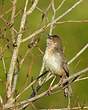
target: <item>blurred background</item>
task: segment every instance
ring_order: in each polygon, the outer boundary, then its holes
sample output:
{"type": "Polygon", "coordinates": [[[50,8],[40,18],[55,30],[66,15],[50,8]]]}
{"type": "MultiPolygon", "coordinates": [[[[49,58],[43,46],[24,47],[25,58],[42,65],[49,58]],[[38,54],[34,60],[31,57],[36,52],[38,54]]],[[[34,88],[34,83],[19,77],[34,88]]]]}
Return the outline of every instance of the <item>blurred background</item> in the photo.
{"type": "MultiPolygon", "coordinates": [[[[31,81],[31,76],[35,79],[38,75],[40,71],[42,63],[43,56],[46,46],[46,42],[47,36],[49,32],[49,28],[43,32],[36,36],[37,37],[39,38],[39,42],[38,42],[37,46],[32,49],[28,48],[29,43],[30,45],[30,39],[26,42],[21,44],[18,59],[19,57],[19,62],[24,56],[28,49],[29,53],[25,59],[25,60],[21,67],[19,72],[16,90],[16,94],[20,93],[31,81]],[[40,52],[42,51],[43,53],[40,52]]],[[[69,23],[57,24],[54,29],[52,34],[56,34],[61,36],[63,44],[64,51],[67,61],[71,60],[75,55],[78,52],[88,43],[88,22],[83,23],[83,22],[79,23],[69,23]]],[[[4,49],[6,44],[8,44],[7,48],[4,51],[4,55],[3,53],[5,63],[6,65],[6,72],[8,72],[13,50],[13,46],[11,38],[11,25],[9,24],[11,19],[11,15],[12,1],[10,0],[0,0],[0,51],[4,49]],[[4,13],[9,10],[11,10],[6,14],[4,14],[4,13]],[[3,13],[4,15],[2,18],[3,13]]],[[[43,26],[50,22],[53,14],[52,9],[50,8],[47,13],[47,18],[43,17],[43,13],[42,13],[36,8],[31,15],[27,17],[27,19],[24,32],[23,33],[23,39],[43,26]]],[[[63,107],[67,107],[67,100],[64,96],[62,92],[61,92],[51,95],[52,96],[43,97],[35,102],[31,106],[30,110],[36,109],[59,108],[63,107]]],[[[88,80],[82,80],[84,81],[77,82],[73,84],[72,85],[73,92],[71,100],[71,104],[73,107],[76,106],[81,106],[88,105],[88,80]]],[[[78,20],[88,20],[88,0],[83,0],[83,2],[81,3],[74,9],[68,14],[59,21],[78,20]]],[[[83,69],[87,67],[88,67],[88,49],[86,49],[73,63],[69,65],[69,67],[70,75],[82,70],[83,69]]],[[[25,0],[17,0],[16,9],[15,23],[13,24],[16,30],[18,31],[20,26],[20,23],[22,15],[25,2],[25,0]]],[[[0,78],[3,82],[0,82],[0,95],[4,98],[5,98],[6,88],[5,90],[6,76],[7,73],[4,73],[2,60],[0,58],[0,78]]],[[[56,17],[60,16],[62,14],[68,9],[75,3],[79,0],[66,0],[65,2],[58,12],[57,11],[56,17]]],[[[50,4],[50,0],[40,0],[37,6],[38,7],[44,12],[45,12],[49,4],[50,4]]],[[[30,96],[31,92],[31,89],[30,89],[21,96],[18,100],[21,100],[25,99],[30,96]]],[[[58,7],[62,1],[63,0],[55,0],[55,7],[58,7]]],[[[49,80],[49,82],[39,91],[43,91],[47,89],[50,82],[49,80]]],[[[32,4],[32,0],[29,0],[28,10],[30,8],[32,4]]],[[[29,108],[25,109],[29,110],[29,108]]],[[[86,76],[88,76],[87,73],[86,76]]]]}

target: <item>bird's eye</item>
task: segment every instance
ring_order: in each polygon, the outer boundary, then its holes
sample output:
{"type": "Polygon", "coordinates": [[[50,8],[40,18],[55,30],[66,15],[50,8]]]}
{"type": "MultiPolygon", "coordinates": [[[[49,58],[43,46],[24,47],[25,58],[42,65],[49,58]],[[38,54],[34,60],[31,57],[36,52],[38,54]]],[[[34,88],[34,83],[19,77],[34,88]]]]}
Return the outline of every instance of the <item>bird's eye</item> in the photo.
{"type": "Polygon", "coordinates": [[[51,39],[54,37],[51,36],[47,38],[51,39]]]}
{"type": "Polygon", "coordinates": [[[48,33],[48,38],[51,39],[53,38],[51,34],[50,36],[48,33]]]}

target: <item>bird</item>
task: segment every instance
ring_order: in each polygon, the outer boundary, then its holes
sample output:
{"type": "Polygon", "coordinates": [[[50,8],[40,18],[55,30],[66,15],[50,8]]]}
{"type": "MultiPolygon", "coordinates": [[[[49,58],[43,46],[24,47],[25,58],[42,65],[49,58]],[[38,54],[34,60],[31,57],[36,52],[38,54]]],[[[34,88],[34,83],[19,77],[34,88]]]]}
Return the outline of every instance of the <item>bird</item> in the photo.
{"type": "MultiPolygon", "coordinates": [[[[52,75],[53,74],[57,76],[55,77],[58,77],[59,81],[61,87],[64,88],[64,95],[67,97],[69,94],[71,97],[72,91],[71,87],[68,81],[66,84],[66,85],[63,85],[63,81],[69,77],[69,71],[68,66],[64,53],[62,43],[61,37],[58,35],[48,35],[46,46],[46,48],[43,58],[44,69],[43,67],[44,70],[42,71],[46,73],[50,71],[52,75]],[[63,86],[67,86],[65,87],[63,86]]],[[[38,91],[40,83],[39,84],[37,87],[37,90],[35,91],[38,91]]],[[[40,80],[41,83],[42,78],[38,79],[40,80]]]]}

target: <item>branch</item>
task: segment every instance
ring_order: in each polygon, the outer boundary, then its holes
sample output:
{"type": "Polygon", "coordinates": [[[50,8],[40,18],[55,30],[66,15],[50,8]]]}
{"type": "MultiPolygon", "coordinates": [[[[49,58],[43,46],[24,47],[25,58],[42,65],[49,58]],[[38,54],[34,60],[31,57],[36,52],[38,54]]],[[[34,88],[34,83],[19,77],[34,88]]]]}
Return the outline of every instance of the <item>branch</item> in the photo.
{"type": "MultiPolygon", "coordinates": [[[[79,110],[84,109],[88,109],[88,106],[84,106],[80,107],[74,107],[70,109],[72,110],[79,110]]],[[[62,109],[57,109],[60,110],[67,110],[67,108],[60,108],[62,109]]]]}
{"type": "MultiPolygon", "coordinates": [[[[20,102],[21,103],[18,103],[23,105],[36,100],[42,97],[47,95],[48,94],[48,90],[46,90],[46,91],[30,99],[20,102]]],[[[70,83],[73,83],[71,82],[70,81],[76,77],[79,76],[88,71],[88,68],[86,68],[72,75],[63,82],[63,86],[64,84],[65,83],[69,81],[70,83]]],[[[51,91],[55,89],[60,85],[58,84],[54,85],[52,88],[51,86],[51,91]]],[[[79,79],[79,81],[80,81],[80,80],[79,79]]],[[[76,82],[76,81],[75,80],[75,82],[76,82]]]]}
{"type": "Polygon", "coordinates": [[[48,34],[52,35],[53,27],[54,23],[53,22],[55,18],[56,14],[55,3],[54,5],[54,0],[52,0],[51,4],[52,6],[53,14],[50,27],[50,33],[48,34]]]}
{"type": "MultiPolygon", "coordinates": [[[[11,24],[14,24],[14,20],[16,11],[16,4],[17,0],[13,0],[12,3],[13,3],[12,10],[11,20],[11,24]]],[[[11,32],[13,44],[15,41],[15,37],[14,32],[13,28],[14,29],[12,25],[11,30],[11,32]]]]}
{"type": "Polygon", "coordinates": [[[7,10],[4,14],[0,15],[0,19],[7,14],[11,12],[12,8],[11,8],[7,10]]]}
{"type": "Polygon", "coordinates": [[[7,74],[6,64],[3,56],[2,59],[3,65],[4,73],[7,74]]]}
{"type": "Polygon", "coordinates": [[[27,17],[26,11],[28,3],[28,0],[26,0],[24,11],[22,17],[20,26],[19,33],[17,37],[17,42],[16,43],[17,47],[14,48],[12,57],[11,61],[10,66],[7,77],[7,85],[6,86],[7,90],[7,94],[8,100],[10,98],[12,94],[12,89],[11,91],[12,85],[12,80],[15,67],[15,66],[17,59],[18,55],[18,51],[20,46],[22,35],[22,31],[24,28],[24,27],[26,20],[26,15],[27,17]]]}
{"type": "MultiPolygon", "coordinates": [[[[51,22],[49,23],[38,30],[33,33],[27,37],[25,38],[21,41],[22,43],[25,42],[35,36],[42,32],[46,29],[51,25],[51,22]]],[[[52,23],[55,24],[55,23],[66,15],[73,10],[76,6],[80,4],[83,0],[80,0],[77,2],[70,8],[64,13],[60,16],[55,19],[52,23]]]]}
{"type": "MultiPolygon", "coordinates": [[[[26,105],[24,104],[29,104],[29,103],[34,101],[42,97],[47,95],[49,91],[50,90],[47,90],[42,93],[31,98],[20,102],[16,104],[15,103],[15,108],[17,106],[26,105]]],[[[77,78],[81,75],[87,72],[88,71],[88,67],[72,75],[68,78],[63,81],[63,85],[67,83],[66,82],[72,83],[73,82],[77,82],[72,80],[76,79],[75,80],[77,79],[75,78],[77,78]]],[[[24,93],[27,89],[28,91],[28,88],[32,86],[37,80],[37,79],[32,82],[31,83],[27,88],[23,90],[22,93],[19,93],[21,94],[17,96],[16,99],[23,94],[23,91],[24,93]]],[[[51,87],[51,91],[55,90],[56,88],[60,89],[60,87],[61,89],[60,84],[55,84],[55,85],[51,87]]],[[[14,105],[10,104],[9,105],[7,104],[3,106],[5,107],[3,108],[13,108],[14,106],[14,105]]],[[[14,99],[13,102],[15,101],[14,99]]],[[[80,81],[80,80],[79,79],[79,81],[80,81]]]]}
{"type": "Polygon", "coordinates": [[[20,67],[19,68],[20,64],[19,66],[19,60],[17,58],[17,63],[16,63],[14,72],[13,76],[12,87],[12,93],[13,95],[16,89],[16,87],[18,76],[19,71],[20,67]]]}
{"type": "Polygon", "coordinates": [[[66,21],[56,22],[56,24],[60,24],[69,23],[88,23],[88,20],[70,20],[66,21]]]}
{"type": "Polygon", "coordinates": [[[74,56],[68,63],[69,64],[70,64],[83,53],[88,47],[88,43],[74,56]]]}
{"type": "Polygon", "coordinates": [[[31,8],[27,11],[27,15],[31,14],[36,7],[36,5],[37,5],[39,0],[35,0],[31,8]]]}
{"type": "Polygon", "coordinates": [[[57,22],[59,20],[69,13],[70,12],[78,5],[84,0],[80,0],[77,2],[70,8],[57,18],[53,21],[53,23],[57,22]]]}
{"type": "MultiPolygon", "coordinates": [[[[11,24],[12,24],[12,27],[11,27],[11,36],[12,36],[12,42],[13,42],[13,45],[16,42],[16,39],[15,40],[14,21],[15,21],[15,13],[16,13],[16,3],[17,3],[17,0],[13,0],[12,3],[13,6],[12,6],[11,24]]],[[[12,81],[12,95],[15,92],[15,89],[16,89],[17,78],[18,78],[18,75],[16,71],[17,71],[16,68],[14,69],[13,81],[12,81]]],[[[17,67],[15,66],[15,67],[17,67]]]]}
{"type": "Polygon", "coordinates": [[[75,80],[75,82],[82,81],[88,79],[88,77],[85,77],[75,80]]]}
{"type": "Polygon", "coordinates": [[[26,50],[24,57],[21,59],[20,64],[20,68],[23,63],[28,54],[29,54],[30,50],[28,48],[27,51],[26,50]]]}
{"type": "Polygon", "coordinates": [[[62,6],[66,0],[62,0],[61,4],[57,7],[56,11],[58,11],[62,6]]]}
{"type": "MultiPolygon", "coordinates": [[[[63,86],[66,82],[70,81],[68,82],[72,83],[71,80],[79,76],[88,71],[88,68],[86,68],[72,75],[68,78],[65,80],[64,79],[63,86]]],[[[32,98],[25,101],[23,101],[20,103],[18,104],[26,104],[24,103],[28,104],[26,103],[31,102],[40,98],[47,95],[48,91],[47,89],[46,91],[32,98]]],[[[60,85],[58,84],[54,85],[52,88],[51,86],[51,91],[55,89],[60,85]]],[[[79,81],[80,81],[80,80],[79,79],[79,81]]],[[[75,82],[76,82],[76,81],[75,80],[75,82]]]]}

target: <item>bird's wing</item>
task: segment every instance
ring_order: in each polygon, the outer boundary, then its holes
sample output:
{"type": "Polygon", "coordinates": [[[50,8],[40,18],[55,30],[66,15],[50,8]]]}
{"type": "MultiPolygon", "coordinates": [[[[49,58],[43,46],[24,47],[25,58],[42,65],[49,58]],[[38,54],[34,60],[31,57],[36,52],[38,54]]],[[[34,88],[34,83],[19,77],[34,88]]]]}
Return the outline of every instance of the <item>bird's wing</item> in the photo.
{"type": "Polygon", "coordinates": [[[61,62],[63,62],[62,65],[67,77],[69,77],[69,71],[67,62],[65,58],[63,49],[63,47],[60,51],[62,58],[63,61],[61,62]]]}

